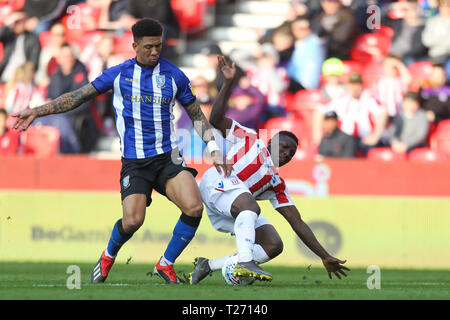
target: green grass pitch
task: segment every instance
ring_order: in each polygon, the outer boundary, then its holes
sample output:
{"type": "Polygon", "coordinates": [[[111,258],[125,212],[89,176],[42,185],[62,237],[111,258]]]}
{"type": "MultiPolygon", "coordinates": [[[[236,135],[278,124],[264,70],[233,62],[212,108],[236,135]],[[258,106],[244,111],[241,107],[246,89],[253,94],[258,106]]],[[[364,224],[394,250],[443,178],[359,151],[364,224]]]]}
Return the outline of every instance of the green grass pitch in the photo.
{"type": "MultiPolygon", "coordinates": [[[[220,273],[216,272],[197,285],[167,286],[159,277],[146,275],[153,270],[153,265],[117,263],[113,268],[106,284],[90,284],[89,279],[93,264],[79,264],[81,271],[81,288],[69,290],[66,286],[68,274],[66,274],[68,263],[0,263],[0,299],[126,299],[177,300],[259,300],[348,299],[450,299],[450,276],[448,271],[410,270],[381,269],[381,289],[368,290],[366,283],[368,276],[365,269],[352,269],[348,278],[341,280],[335,279],[329,280],[324,268],[286,267],[270,266],[264,267],[275,276],[272,282],[256,282],[250,286],[230,286],[225,284],[220,273]]],[[[176,272],[183,271],[187,273],[192,269],[193,265],[177,265],[176,272]]]]}

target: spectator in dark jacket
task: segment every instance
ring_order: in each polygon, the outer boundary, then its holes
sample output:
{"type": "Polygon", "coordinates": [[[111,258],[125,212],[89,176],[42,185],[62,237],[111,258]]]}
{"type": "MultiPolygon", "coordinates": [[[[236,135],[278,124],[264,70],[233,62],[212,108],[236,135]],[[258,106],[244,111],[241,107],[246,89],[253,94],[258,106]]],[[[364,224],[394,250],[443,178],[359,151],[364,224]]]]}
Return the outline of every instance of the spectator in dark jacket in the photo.
{"type": "Polygon", "coordinates": [[[406,65],[410,64],[417,61],[423,60],[427,58],[427,50],[422,41],[422,36],[425,26],[424,22],[420,16],[419,7],[416,0],[406,0],[408,1],[395,3],[394,9],[404,11],[404,17],[400,19],[390,19],[385,13],[383,16],[381,21],[383,25],[389,26],[393,29],[394,33],[390,50],[390,54],[400,57],[406,65]]]}
{"type": "MultiPolygon", "coordinates": [[[[47,98],[54,99],[63,94],[78,89],[88,83],[88,77],[86,69],[82,63],[75,57],[73,50],[70,45],[65,44],[60,50],[57,59],[59,66],[58,72],[51,77],[50,84],[48,89],[47,98]]],[[[79,140],[82,153],[86,153],[91,151],[95,145],[99,134],[99,129],[94,120],[89,103],[85,103],[79,107],[66,113],[72,122],[79,140]]]]}
{"type": "Polygon", "coordinates": [[[321,0],[321,5],[324,12],[316,18],[311,26],[313,31],[314,32],[326,40],[327,50],[327,57],[336,57],[342,60],[349,60],[350,54],[350,50],[358,33],[358,28],[356,19],[351,9],[344,8],[340,0],[321,0]]]}
{"type": "Polygon", "coordinates": [[[415,148],[425,146],[429,128],[429,122],[426,115],[426,112],[420,108],[420,95],[416,92],[407,92],[402,104],[402,112],[395,117],[393,124],[389,129],[390,135],[391,146],[394,151],[400,153],[408,153],[415,148]]]}
{"type": "Polygon", "coordinates": [[[239,82],[238,86],[235,87],[230,97],[229,104],[230,106],[226,114],[226,116],[237,121],[244,126],[254,129],[257,129],[260,123],[263,114],[266,108],[265,97],[257,88],[250,85],[250,79],[246,77],[242,77],[239,82]]]}
{"type": "Polygon", "coordinates": [[[325,133],[322,139],[318,148],[319,154],[326,157],[330,157],[351,158],[356,157],[357,145],[355,139],[351,136],[347,135],[338,128],[338,117],[335,111],[328,111],[324,116],[324,124],[325,133]]]}
{"type": "Polygon", "coordinates": [[[450,86],[446,85],[447,79],[444,65],[436,64],[434,66],[428,82],[423,85],[421,91],[421,95],[423,100],[423,109],[426,110],[428,120],[437,124],[441,121],[446,119],[450,119],[450,86]]]}
{"type": "Polygon", "coordinates": [[[5,20],[5,24],[0,29],[0,42],[2,42],[4,47],[4,55],[3,59],[0,63],[0,82],[5,82],[13,77],[16,69],[27,61],[31,61],[35,70],[37,69],[39,62],[39,57],[41,49],[38,37],[33,33],[26,31],[25,24],[27,17],[26,13],[21,11],[15,11],[5,20]]]}

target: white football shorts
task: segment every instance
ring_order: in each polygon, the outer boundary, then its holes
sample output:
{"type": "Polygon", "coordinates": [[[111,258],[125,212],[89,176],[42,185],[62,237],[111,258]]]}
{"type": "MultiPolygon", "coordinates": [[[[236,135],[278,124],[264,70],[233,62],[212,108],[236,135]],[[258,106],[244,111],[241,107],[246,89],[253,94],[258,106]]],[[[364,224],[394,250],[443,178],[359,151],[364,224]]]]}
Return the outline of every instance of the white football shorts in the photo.
{"type": "MultiPolygon", "coordinates": [[[[228,177],[224,177],[218,173],[216,168],[212,167],[206,171],[202,178],[199,186],[202,198],[205,205],[207,214],[213,226],[217,231],[234,234],[234,225],[235,221],[230,212],[232,203],[240,195],[244,193],[251,193],[242,181],[232,174],[228,177]]],[[[270,223],[261,213],[256,220],[255,229],[263,225],[270,223]]]]}

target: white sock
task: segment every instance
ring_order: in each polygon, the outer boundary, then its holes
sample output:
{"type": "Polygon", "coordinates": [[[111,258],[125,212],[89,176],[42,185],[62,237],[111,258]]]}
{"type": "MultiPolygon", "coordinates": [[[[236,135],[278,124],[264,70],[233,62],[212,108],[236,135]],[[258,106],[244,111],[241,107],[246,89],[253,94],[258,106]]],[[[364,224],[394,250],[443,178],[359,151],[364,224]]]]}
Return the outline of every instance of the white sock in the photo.
{"type": "Polygon", "coordinates": [[[209,260],[208,262],[209,266],[212,271],[221,270],[227,259],[234,255],[238,254],[236,253],[235,253],[217,259],[209,260]]]}
{"type": "Polygon", "coordinates": [[[235,221],[234,228],[234,232],[236,236],[236,240],[238,252],[238,262],[247,262],[253,260],[253,247],[255,239],[255,224],[258,216],[255,212],[248,210],[240,212],[235,221]]]}
{"type": "Polygon", "coordinates": [[[173,262],[172,262],[168,260],[163,256],[162,257],[160,261],[160,265],[163,266],[173,265],[173,262]]]}
{"type": "Polygon", "coordinates": [[[272,259],[267,255],[267,254],[262,246],[258,244],[254,244],[253,249],[253,258],[258,264],[262,264],[272,259]]]}

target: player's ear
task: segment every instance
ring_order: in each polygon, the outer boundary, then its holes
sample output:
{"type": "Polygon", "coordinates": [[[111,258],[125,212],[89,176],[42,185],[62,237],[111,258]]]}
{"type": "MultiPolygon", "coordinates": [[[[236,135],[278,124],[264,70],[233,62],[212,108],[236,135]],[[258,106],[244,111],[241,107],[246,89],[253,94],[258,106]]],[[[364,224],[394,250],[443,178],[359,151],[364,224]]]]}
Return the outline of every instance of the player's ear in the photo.
{"type": "MultiPolygon", "coordinates": [[[[138,44],[135,40],[132,44],[133,49],[136,51],[138,44]]],[[[138,39],[137,41],[139,41],[138,39]]]]}

